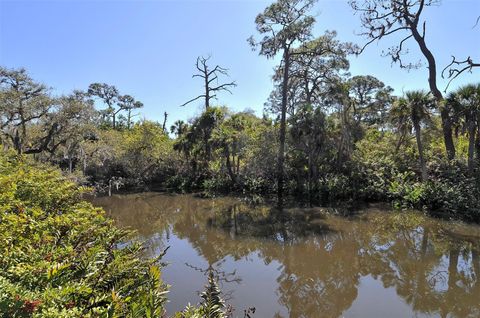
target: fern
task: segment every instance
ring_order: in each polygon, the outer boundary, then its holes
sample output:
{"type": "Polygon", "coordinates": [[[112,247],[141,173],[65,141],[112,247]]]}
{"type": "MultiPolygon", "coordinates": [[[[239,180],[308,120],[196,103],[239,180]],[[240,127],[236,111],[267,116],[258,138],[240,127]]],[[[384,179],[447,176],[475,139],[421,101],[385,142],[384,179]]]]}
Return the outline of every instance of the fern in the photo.
{"type": "Polygon", "coordinates": [[[221,292],[216,281],[214,274],[212,270],[209,271],[208,282],[203,293],[202,291],[201,298],[203,299],[202,308],[203,313],[205,317],[210,318],[222,318],[226,317],[224,311],[225,305],[223,300],[221,297],[221,292]]]}

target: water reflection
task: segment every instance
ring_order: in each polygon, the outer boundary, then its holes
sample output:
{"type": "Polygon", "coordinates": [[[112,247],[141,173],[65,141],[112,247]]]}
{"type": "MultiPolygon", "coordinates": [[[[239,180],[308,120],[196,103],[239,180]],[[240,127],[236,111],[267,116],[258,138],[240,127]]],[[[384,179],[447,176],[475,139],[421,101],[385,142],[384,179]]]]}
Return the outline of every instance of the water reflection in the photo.
{"type": "Polygon", "coordinates": [[[180,310],[187,302],[198,303],[197,292],[204,286],[204,271],[212,265],[222,278],[221,285],[240,317],[243,309],[253,306],[257,308],[256,317],[360,317],[382,316],[382,310],[390,317],[480,317],[480,228],[456,223],[445,223],[411,213],[393,214],[370,210],[349,218],[329,215],[328,210],[318,208],[306,209],[293,209],[280,213],[267,207],[250,207],[232,198],[209,200],[195,198],[191,196],[172,196],[147,193],[96,199],[95,203],[104,207],[120,226],[127,226],[138,230],[139,237],[148,243],[150,256],[157,254],[167,246],[171,246],[165,259],[171,263],[164,271],[164,280],[173,284],[168,311],[180,310]]]}

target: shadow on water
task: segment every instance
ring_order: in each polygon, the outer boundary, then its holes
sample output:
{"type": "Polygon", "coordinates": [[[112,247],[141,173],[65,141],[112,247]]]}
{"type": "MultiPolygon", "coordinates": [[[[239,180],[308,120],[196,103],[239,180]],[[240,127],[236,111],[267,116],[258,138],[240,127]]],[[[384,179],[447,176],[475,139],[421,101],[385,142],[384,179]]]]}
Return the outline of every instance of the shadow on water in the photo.
{"type": "Polygon", "coordinates": [[[231,238],[235,238],[240,236],[247,237],[257,237],[285,243],[297,240],[312,235],[325,235],[332,234],[336,231],[332,229],[325,223],[321,221],[327,217],[320,210],[316,209],[286,209],[281,211],[274,208],[263,206],[251,206],[241,203],[237,203],[222,209],[218,209],[212,216],[207,219],[207,226],[220,228],[228,232],[231,238]]]}
{"type": "Polygon", "coordinates": [[[395,213],[372,209],[361,211],[352,217],[335,216],[331,209],[317,208],[300,209],[292,208],[281,212],[266,206],[251,207],[232,198],[200,199],[189,196],[167,196],[148,193],[97,199],[94,204],[103,206],[119,225],[136,228],[140,239],[146,241],[151,256],[171,245],[166,257],[171,264],[164,271],[164,279],[172,285],[170,311],[179,310],[188,302],[198,302],[197,293],[205,283],[204,275],[209,267],[215,267],[227,299],[240,311],[251,306],[257,307],[257,317],[412,317],[480,317],[480,227],[458,223],[445,223],[413,212],[395,213]]]}

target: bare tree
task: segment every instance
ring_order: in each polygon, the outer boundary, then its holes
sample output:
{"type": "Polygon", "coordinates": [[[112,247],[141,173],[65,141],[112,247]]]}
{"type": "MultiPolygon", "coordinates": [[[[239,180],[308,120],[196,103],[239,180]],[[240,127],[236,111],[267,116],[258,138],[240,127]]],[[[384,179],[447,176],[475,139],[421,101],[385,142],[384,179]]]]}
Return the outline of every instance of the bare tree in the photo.
{"type": "Polygon", "coordinates": [[[162,126],[162,130],[166,133],[167,133],[166,126],[167,116],[168,118],[168,114],[165,110],[164,114],[164,118],[162,126]]]}
{"type": "Polygon", "coordinates": [[[445,91],[447,90],[452,81],[456,79],[460,75],[465,72],[472,72],[473,68],[480,67],[480,62],[475,62],[470,56],[463,60],[459,60],[454,56],[452,56],[452,60],[450,64],[445,67],[442,72],[442,78],[448,77],[449,81],[445,89],[445,91]]]}
{"type": "Polygon", "coordinates": [[[361,15],[361,20],[364,31],[361,35],[365,36],[368,40],[366,44],[357,52],[360,53],[370,44],[392,34],[405,33],[403,38],[396,46],[390,47],[385,54],[391,57],[393,63],[398,63],[400,67],[409,69],[419,67],[420,63],[404,63],[403,57],[407,50],[405,46],[407,41],[413,38],[420,49],[427,62],[429,75],[428,80],[430,90],[435,99],[441,115],[443,133],[446,151],[449,159],[455,158],[455,150],[452,133],[452,125],[449,108],[445,106],[443,94],[438,88],[437,81],[437,67],[435,57],[428,47],[425,40],[426,32],[426,21],[420,21],[424,8],[439,4],[439,0],[350,0],[349,2],[352,8],[361,15]]]}
{"type": "MultiPolygon", "coordinates": [[[[460,75],[465,72],[472,72],[473,68],[480,67],[480,61],[475,61],[469,56],[463,60],[459,60],[454,56],[452,56],[452,60],[450,64],[445,67],[442,72],[442,78],[448,77],[449,81],[445,89],[445,93],[453,80],[454,80],[460,75]]],[[[479,24],[480,20],[480,16],[478,16],[475,23],[474,28],[479,24]]]]}
{"type": "Polygon", "coordinates": [[[222,67],[217,65],[211,70],[207,64],[211,56],[206,57],[198,56],[196,63],[196,69],[199,71],[191,77],[193,78],[198,77],[203,79],[204,85],[204,93],[188,101],[180,106],[184,106],[196,100],[203,98],[205,102],[205,107],[207,110],[210,106],[210,100],[217,97],[216,93],[222,91],[226,91],[232,94],[230,90],[231,87],[235,87],[236,85],[235,81],[230,82],[221,84],[218,83],[218,77],[220,74],[228,76],[228,69],[222,67]]]}

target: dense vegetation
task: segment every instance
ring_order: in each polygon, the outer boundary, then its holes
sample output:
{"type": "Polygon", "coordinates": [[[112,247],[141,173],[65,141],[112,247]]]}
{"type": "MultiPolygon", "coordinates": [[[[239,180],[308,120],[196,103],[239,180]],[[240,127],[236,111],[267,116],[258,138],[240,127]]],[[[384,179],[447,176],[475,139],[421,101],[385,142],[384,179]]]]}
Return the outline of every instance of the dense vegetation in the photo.
{"type": "MultiPolygon", "coordinates": [[[[146,260],[142,257],[143,245],[132,240],[132,232],[116,228],[101,210],[80,199],[87,190],[64,177],[54,168],[25,161],[21,156],[1,154],[0,159],[0,263],[0,317],[26,317],[164,317],[167,287],[160,279],[161,255],[156,259],[146,260]]],[[[178,317],[205,317],[204,313],[209,313],[208,317],[222,318],[226,309],[212,274],[202,295],[203,303],[197,307],[188,306],[183,313],[177,313],[178,317]]]]}
{"type": "MultiPolygon", "coordinates": [[[[405,96],[395,97],[388,86],[372,76],[347,77],[331,67],[330,63],[348,68],[348,61],[338,62],[319,56],[320,71],[327,67],[332,80],[318,85],[309,103],[305,103],[303,81],[291,80],[292,99],[287,110],[284,167],[284,192],[302,204],[323,204],[380,201],[392,201],[395,207],[424,209],[434,215],[479,221],[480,215],[478,162],[480,155],[479,111],[480,107],[480,85],[468,85],[450,93],[443,105],[448,108],[454,132],[455,159],[448,159],[444,144],[440,115],[430,94],[425,91],[406,92],[405,96]]],[[[91,84],[115,91],[113,97],[106,97],[107,110],[96,111],[91,88],[85,92],[75,92],[68,96],[52,97],[46,88],[29,77],[25,70],[10,70],[2,68],[0,73],[2,85],[0,93],[2,140],[4,150],[13,149],[18,153],[32,156],[36,161],[57,165],[83,185],[94,185],[101,193],[121,189],[140,190],[155,188],[176,191],[202,191],[209,196],[215,193],[238,193],[259,201],[278,192],[278,158],[280,121],[277,101],[279,90],[274,91],[260,119],[252,111],[234,112],[226,107],[210,106],[188,122],[175,121],[168,134],[165,124],[144,120],[133,123],[130,117],[122,116],[125,109],[115,87],[104,84],[91,84]]],[[[334,33],[320,40],[333,41],[334,33]]]]}
{"type": "MultiPolygon", "coordinates": [[[[414,40],[425,58],[429,74],[428,91],[416,90],[398,96],[382,80],[367,74],[350,76],[348,56],[362,53],[364,47],[338,41],[333,30],[318,36],[313,35],[314,17],[309,14],[315,0],[278,0],[256,17],[255,24],[260,37],[250,37],[249,44],[265,58],[282,57],[273,75],[274,87],[261,117],[250,110],[236,112],[225,106],[211,105],[217,94],[235,88],[236,82],[219,83],[218,77],[229,75],[224,67],[210,65],[210,58],[199,57],[196,66],[204,82],[203,93],[185,103],[204,99],[204,110],[187,122],[179,120],[166,128],[167,112],[162,123],[135,119],[142,102],[106,83],[93,83],[84,89],[64,96],[54,96],[48,87],[31,78],[26,70],[0,67],[0,140],[3,150],[0,156],[0,310],[4,317],[160,317],[164,315],[166,285],[161,282],[159,260],[142,260],[142,245],[131,241],[130,232],[115,228],[102,211],[81,200],[84,186],[91,186],[101,193],[122,189],[139,191],[151,188],[173,191],[201,192],[205,195],[233,193],[258,201],[276,196],[279,208],[283,207],[285,198],[293,199],[300,204],[317,205],[379,201],[388,201],[398,208],[417,208],[436,216],[480,222],[480,84],[465,85],[445,95],[438,88],[435,55],[429,50],[421,26],[421,13],[436,1],[370,1],[350,0],[351,7],[360,14],[368,44],[394,33],[404,32],[405,39],[387,52],[403,68],[419,67],[403,62],[405,41],[414,40]]],[[[225,311],[214,277],[210,277],[201,307],[188,307],[179,317],[222,317],[225,311]]],[[[479,65],[469,58],[462,62],[455,59],[444,71],[451,80],[479,65]]]]}
{"type": "Polygon", "coordinates": [[[141,261],[141,245],[134,243],[120,249],[131,233],[116,228],[104,215],[102,210],[80,200],[85,189],[66,179],[51,168],[26,163],[19,157],[1,155],[0,160],[0,208],[2,212],[0,226],[0,268],[0,311],[4,317],[116,317],[120,316],[139,317],[159,317],[163,312],[166,287],[161,281],[159,267],[156,261],[141,261]]]}

